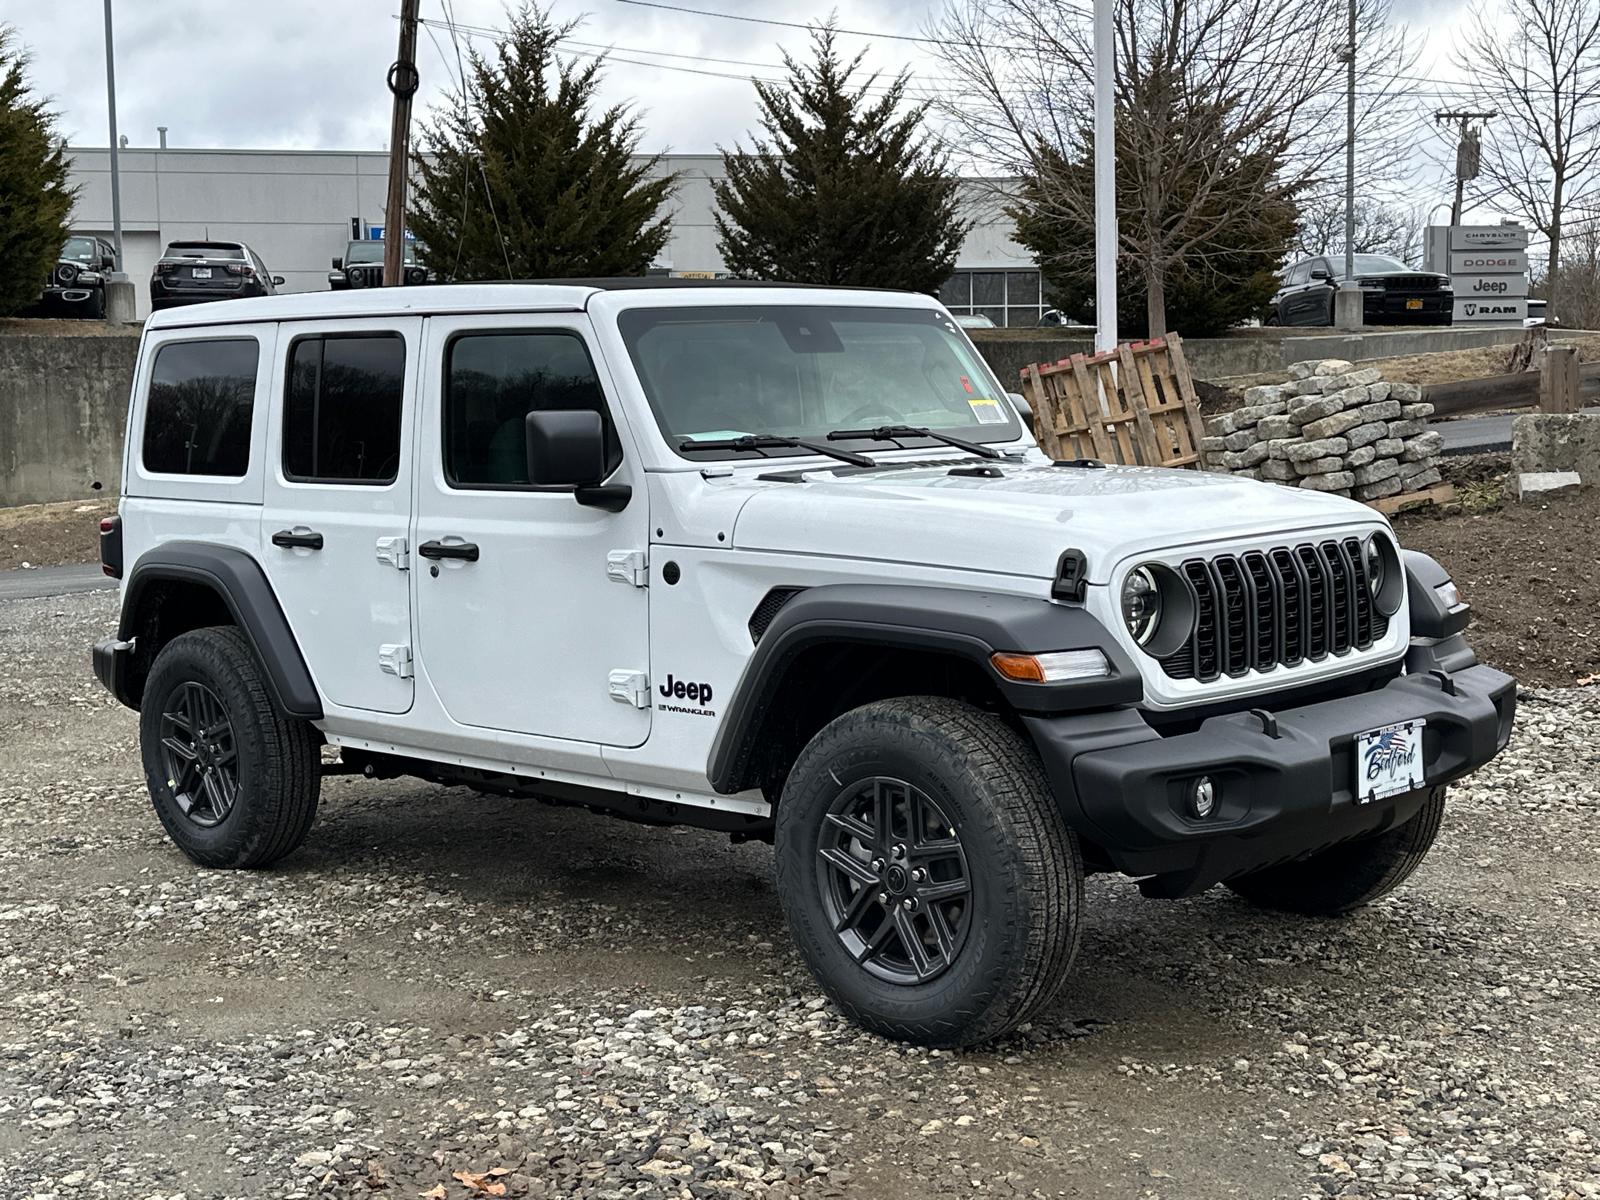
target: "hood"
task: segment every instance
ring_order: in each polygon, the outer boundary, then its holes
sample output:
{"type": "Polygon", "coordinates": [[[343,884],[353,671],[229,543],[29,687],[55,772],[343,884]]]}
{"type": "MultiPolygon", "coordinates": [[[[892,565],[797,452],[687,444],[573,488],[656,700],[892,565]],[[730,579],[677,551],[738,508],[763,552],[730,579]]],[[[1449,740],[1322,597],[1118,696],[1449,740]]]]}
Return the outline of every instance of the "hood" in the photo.
{"type": "Polygon", "coordinates": [[[1182,470],[1110,466],[1094,469],[1053,466],[1036,461],[993,465],[1000,477],[951,474],[951,470],[991,467],[974,459],[953,459],[936,467],[837,474],[825,469],[805,474],[803,483],[765,483],[740,509],[731,540],[735,549],[877,560],[1030,577],[1052,578],[1061,553],[1070,547],[1086,553],[1091,583],[1107,583],[1114,563],[1132,555],[1258,536],[1265,540],[1307,530],[1386,527],[1384,519],[1367,506],[1338,497],[1225,475],[1182,470]]]}

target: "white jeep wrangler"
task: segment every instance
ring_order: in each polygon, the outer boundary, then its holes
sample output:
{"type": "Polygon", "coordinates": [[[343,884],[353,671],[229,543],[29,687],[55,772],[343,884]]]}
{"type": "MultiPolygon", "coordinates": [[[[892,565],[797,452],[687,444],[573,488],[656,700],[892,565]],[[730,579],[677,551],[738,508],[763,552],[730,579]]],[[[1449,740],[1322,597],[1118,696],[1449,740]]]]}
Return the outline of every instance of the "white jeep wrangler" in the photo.
{"type": "Polygon", "coordinates": [[[292,852],[311,830],[323,773],[422,778],[775,842],[777,886],[799,949],[841,1009],[869,1029],[934,1045],[970,1044],[1014,1028],[1051,1000],[1074,958],[1086,872],[1123,871],[1154,897],[1183,897],[1223,882],[1251,901],[1304,913],[1339,913],[1386,892],[1415,869],[1438,830],[1445,787],[1503,748],[1514,717],[1514,680],[1477,662],[1462,636],[1469,610],[1437,563],[1399,550],[1384,518],[1356,502],[1222,476],[1047,460],[1024,418],[949,314],[929,298],[871,290],[612,284],[448,286],[278,297],[160,312],[146,324],[128,421],[120,514],[102,532],[105,570],[122,580],[120,631],[93,652],[98,677],[140,716],[144,763],[156,813],[181,850],[207,867],[262,867],[292,852]]]}

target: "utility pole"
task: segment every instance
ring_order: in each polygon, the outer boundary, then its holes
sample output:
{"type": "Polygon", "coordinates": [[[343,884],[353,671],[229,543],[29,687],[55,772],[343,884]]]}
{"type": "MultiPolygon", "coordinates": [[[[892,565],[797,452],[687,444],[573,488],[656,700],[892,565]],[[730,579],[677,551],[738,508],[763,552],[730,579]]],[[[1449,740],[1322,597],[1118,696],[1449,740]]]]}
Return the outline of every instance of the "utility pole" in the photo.
{"type": "Polygon", "coordinates": [[[109,158],[114,250],[116,257],[116,272],[121,273],[124,269],[118,152],[119,144],[116,110],[116,98],[114,68],[114,50],[111,0],[104,0],[104,21],[109,123],[109,158]]]}
{"type": "Polygon", "coordinates": [[[387,85],[393,96],[388,184],[384,218],[384,259],[383,286],[401,286],[404,281],[404,246],[406,223],[405,203],[408,174],[408,148],[412,100],[420,84],[415,58],[420,0],[402,0],[399,43],[397,59],[388,72],[387,85]]]}
{"type": "Polygon", "coordinates": [[[1114,72],[1113,0],[1094,0],[1093,19],[1094,51],[1094,199],[1096,282],[1095,293],[1096,325],[1095,352],[1115,350],[1118,342],[1116,267],[1118,241],[1115,184],[1114,72]]]}
{"type": "Polygon", "coordinates": [[[1473,127],[1471,123],[1489,120],[1499,116],[1496,110],[1482,112],[1468,111],[1441,111],[1434,114],[1435,120],[1441,122],[1458,121],[1459,127],[1455,187],[1450,224],[1457,227],[1461,222],[1465,181],[1478,177],[1480,160],[1480,129],[1473,127]]]}

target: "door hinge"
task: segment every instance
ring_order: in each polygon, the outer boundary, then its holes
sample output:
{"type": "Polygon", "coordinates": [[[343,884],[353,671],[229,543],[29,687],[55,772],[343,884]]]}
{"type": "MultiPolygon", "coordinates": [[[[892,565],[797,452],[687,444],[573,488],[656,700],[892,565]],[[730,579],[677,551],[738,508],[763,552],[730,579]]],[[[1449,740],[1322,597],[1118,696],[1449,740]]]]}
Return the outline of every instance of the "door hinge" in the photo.
{"type": "Polygon", "coordinates": [[[409,645],[397,644],[386,644],[380,646],[378,655],[380,668],[383,672],[403,679],[412,677],[413,673],[411,649],[409,645]]]}
{"type": "Polygon", "coordinates": [[[614,550],[607,554],[607,574],[610,579],[641,588],[648,586],[648,571],[646,553],[640,550],[614,550]]]}
{"type": "Polygon", "coordinates": [[[609,693],[612,699],[642,709],[648,709],[651,703],[648,674],[642,671],[620,669],[611,671],[609,675],[609,693]]]}
{"type": "Polygon", "coordinates": [[[409,569],[408,543],[406,537],[379,537],[376,542],[376,558],[379,563],[386,564],[402,571],[409,569]]]}

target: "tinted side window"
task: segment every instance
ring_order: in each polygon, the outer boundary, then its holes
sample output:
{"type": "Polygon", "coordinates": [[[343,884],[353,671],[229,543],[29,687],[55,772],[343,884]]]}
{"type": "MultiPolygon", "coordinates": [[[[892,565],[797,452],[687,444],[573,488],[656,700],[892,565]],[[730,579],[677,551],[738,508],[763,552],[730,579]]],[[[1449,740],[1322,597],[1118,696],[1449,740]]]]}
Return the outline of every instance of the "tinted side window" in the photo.
{"type": "Polygon", "coordinates": [[[447,348],[444,411],[444,449],[446,474],[451,483],[461,486],[528,485],[525,445],[525,416],[535,410],[593,409],[602,415],[608,444],[608,465],[612,470],[621,460],[620,444],[605,405],[588,351],[576,333],[556,332],[471,333],[456,337],[447,348]]]}
{"type": "Polygon", "coordinates": [[[1303,262],[1293,267],[1289,272],[1285,280],[1285,286],[1299,286],[1308,283],[1311,266],[1310,262],[1303,262]]]}
{"type": "Polygon", "coordinates": [[[247,472],[259,351],[259,343],[252,338],[169,343],[159,349],[153,366],[145,417],[143,460],[146,471],[165,473],[241,477],[247,472]]]}
{"type": "Polygon", "coordinates": [[[291,348],[284,431],[284,473],[297,481],[391,483],[396,479],[399,461],[405,351],[404,340],[399,334],[316,336],[297,340],[291,348]]]}

